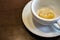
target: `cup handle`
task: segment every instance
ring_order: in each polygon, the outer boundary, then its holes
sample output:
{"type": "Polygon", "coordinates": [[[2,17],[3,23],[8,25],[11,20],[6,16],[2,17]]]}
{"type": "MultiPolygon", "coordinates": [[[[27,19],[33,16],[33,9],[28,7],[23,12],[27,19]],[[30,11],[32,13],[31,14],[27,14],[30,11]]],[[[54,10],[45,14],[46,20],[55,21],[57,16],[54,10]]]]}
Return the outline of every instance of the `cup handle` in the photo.
{"type": "Polygon", "coordinates": [[[60,29],[60,19],[55,23],[53,25],[58,29],[60,29]]]}

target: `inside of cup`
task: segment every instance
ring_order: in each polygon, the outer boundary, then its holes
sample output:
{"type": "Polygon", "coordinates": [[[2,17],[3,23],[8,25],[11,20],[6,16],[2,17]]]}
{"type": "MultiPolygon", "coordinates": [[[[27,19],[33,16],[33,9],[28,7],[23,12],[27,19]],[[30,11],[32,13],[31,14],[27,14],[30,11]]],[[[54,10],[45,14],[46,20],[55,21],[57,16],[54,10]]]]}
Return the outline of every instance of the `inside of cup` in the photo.
{"type": "Polygon", "coordinates": [[[60,5],[60,0],[34,0],[33,5],[32,4],[34,12],[37,14],[37,12],[40,8],[47,7],[53,10],[56,16],[54,17],[56,18],[60,16],[60,7],[59,9],[60,5]]]}

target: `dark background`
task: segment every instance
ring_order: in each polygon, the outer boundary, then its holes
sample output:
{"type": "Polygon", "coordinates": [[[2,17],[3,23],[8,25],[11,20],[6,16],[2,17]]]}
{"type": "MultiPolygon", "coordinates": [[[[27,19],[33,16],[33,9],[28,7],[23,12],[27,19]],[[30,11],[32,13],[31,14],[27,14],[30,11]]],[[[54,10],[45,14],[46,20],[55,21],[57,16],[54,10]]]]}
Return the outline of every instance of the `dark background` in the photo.
{"type": "Polygon", "coordinates": [[[0,0],[0,40],[60,40],[60,36],[53,38],[43,38],[35,35],[28,31],[25,27],[23,23],[21,18],[22,14],[22,11],[27,2],[31,1],[29,0],[0,0]]]}

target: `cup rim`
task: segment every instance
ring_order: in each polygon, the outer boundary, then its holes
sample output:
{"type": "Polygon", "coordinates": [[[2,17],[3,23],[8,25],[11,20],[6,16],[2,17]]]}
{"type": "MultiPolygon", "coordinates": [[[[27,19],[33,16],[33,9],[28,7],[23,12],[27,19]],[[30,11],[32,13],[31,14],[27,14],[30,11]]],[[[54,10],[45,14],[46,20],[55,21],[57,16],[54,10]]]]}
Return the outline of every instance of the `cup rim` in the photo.
{"type": "Polygon", "coordinates": [[[36,13],[33,8],[35,8],[33,6],[34,2],[32,2],[31,8],[33,15],[39,19],[39,20],[48,21],[53,21],[60,18],[60,17],[55,18],[51,19],[47,19],[40,17],[37,15],[36,14],[36,13]]]}

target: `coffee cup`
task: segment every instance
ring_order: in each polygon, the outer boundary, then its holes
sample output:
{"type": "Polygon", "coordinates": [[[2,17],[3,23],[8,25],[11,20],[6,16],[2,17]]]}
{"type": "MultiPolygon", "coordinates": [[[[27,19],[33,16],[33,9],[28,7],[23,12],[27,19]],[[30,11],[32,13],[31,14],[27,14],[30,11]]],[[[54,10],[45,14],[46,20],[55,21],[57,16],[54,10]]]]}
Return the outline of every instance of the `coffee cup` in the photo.
{"type": "Polygon", "coordinates": [[[60,0],[33,0],[31,7],[33,19],[40,23],[40,24],[45,25],[52,25],[56,26],[56,28],[60,29],[60,8],[59,10],[60,4],[60,0]],[[37,11],[42,8],[44,7],[47,7],[51,9],[55,12],[55,18],[51,19],[46,19],[38,16],[38,15],[37,11]]]}

